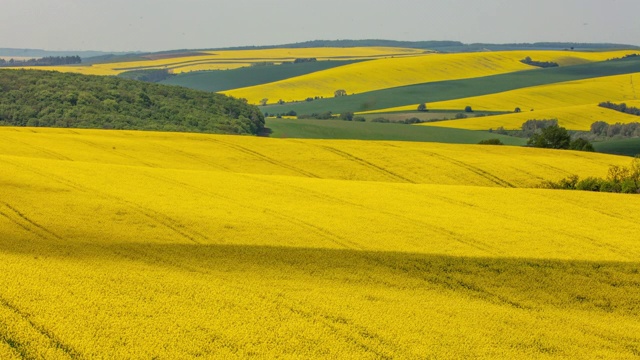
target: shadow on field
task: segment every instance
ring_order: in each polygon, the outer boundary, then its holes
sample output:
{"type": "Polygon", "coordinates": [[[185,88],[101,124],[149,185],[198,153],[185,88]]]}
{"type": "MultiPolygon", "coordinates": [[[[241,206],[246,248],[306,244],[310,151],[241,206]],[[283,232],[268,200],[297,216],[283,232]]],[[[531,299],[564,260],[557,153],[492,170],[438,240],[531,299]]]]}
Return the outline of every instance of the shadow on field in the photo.
{"type": "Polygon", "coordinates": [[[68,259],[92,262],[137,262],[153,267],[161,267],[186,272],[214,275],[225,273],[238,273],[245,277],[255,277],[276,287],[280,281],[303,281],[311,284],[318,281],[329,281],[346,286],[382,287],[401,290],[452,291],[491,302],[523,309],[536,309],[544,307],[569,308],[629,315],[640,315],[640,264],[628,262],[607,262],[535,259],[458,257],[429,254],[257,246],[222,245],[138,244],[83,244],[65,245],[49,243],[25,243],[2,240],[0,244],[0,254],[22,255],[39,261],[68,259]]]}

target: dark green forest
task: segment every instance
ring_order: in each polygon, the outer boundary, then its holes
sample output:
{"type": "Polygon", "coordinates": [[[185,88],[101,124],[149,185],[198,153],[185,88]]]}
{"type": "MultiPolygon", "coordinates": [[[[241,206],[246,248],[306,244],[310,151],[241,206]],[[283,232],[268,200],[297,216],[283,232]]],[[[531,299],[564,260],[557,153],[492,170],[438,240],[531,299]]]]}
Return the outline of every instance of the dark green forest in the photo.
{"type": "Polygon", "coordinates": [[[0,70],[0,126],[64,127],[69,128],[126,129],[237,134],[257,134],[264,126],[264,117],[260,110],[241,99],[236,99],[222,95],[183,88],[112,77],[92,76],[33,70],[0,70]]]}

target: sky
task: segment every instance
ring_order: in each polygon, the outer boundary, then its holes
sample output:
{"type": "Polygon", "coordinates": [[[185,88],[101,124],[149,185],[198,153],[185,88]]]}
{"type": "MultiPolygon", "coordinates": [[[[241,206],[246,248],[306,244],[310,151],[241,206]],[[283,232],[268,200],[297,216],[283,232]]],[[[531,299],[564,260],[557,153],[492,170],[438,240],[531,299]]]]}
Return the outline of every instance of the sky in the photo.
{"type": "Polygon", "coordinates": [[[312,40],[363,39],[417,40],[454,40],[466,43],[516,43],[544,41],[590,43],[608,42],[640,45],[640,0],[352,0],[179,0],[0,0],[0,48],[25,48],[51,50],[151,51],[285,44],[312,40]]]}

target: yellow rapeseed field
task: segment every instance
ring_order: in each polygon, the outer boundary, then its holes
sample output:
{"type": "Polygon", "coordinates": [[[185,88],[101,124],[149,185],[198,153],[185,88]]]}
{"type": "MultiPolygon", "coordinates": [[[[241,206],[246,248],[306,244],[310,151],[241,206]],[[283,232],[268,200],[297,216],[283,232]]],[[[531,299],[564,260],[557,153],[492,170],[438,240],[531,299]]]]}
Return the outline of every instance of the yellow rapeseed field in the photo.
{"type": "Polygon", "coordinates": [[[267,98],[274,102],[280,99],[284,101],[300,101],[318,96],[333,97],[336,90],[343,89],[349,94],[365,92],[421,83],[480,77],[532,69],[537,68],[524,64],[519,61],[527,56],[539,61],[555,61],[563,65],[567,65],[595,61],[603,61],[610,58],[621,57],[634,51],[594,52],[540,51],[502,51],[494,52],[451,54],[430,54],[401,58],[389,58],[352,64],[267,84],[227,91],[224,93],[240,98],[246,98],[250,103],[258,104],[261,99],[267,98]]]}
{"type": "Polygon", "coordinates": [[[500,93],[440,102],[428,103],[427,106],[433,109],[450,109],[463,110],[467,105],[477,110],[513,111],[517,106],[526,111],[533,109],[538,110],[592,104],[597,104],[604,101],[620,102],[638,100],[640,95],[640,89],[636,90],[636,84],[640,84],[640,73],[603,77],[538,86],[518,89],[500,93]]]}
{"type": "MultiPolygon", "coordinates": [[[[597,121],[604,121],[611,124],[636,122],[640,120],[639,117],[608,109],[593,104],[589,105],[571,106],[559,108],[554,108],[500,115],[481,117],[472,117],[460,120],[453,120],[421,124],[419,125],[446,127],[473,130],[481,130],[496,129],[500,127],[507,129],[520,129],[523,123],[530,119],[558,119],[559,125],[571,130],[588,131],[593,123],[597,121]]],[[[635,106],[640,107],[640,101],[624,101],[630,106],[635,106]]]]}
{"type": "Polygon", "coordinates": [[[238,50],[197,52],[189,55],[182,55],[178,54],[174,57],[164,57],[157,59],[150,59],[134,61],[93,64],[89,66],[63,66],[41,67],[29,67],[29,69],[52,70],[63,72],[75,72],[90,75],[116,75],[125,71],[145,69],[167,69],[175,73],[208,70],[225,70],[248,66],[254,63],[269,62],[281,63],[285,61],[293,61],[297,58],[315,58],[319,60],[333,60],[373,59],[389,57],[399,57],[424,54],[424,50],[400,48],[376,47],[333,48],[322,48],[294,49],[286,48],[255,50],[238,50]]]}
{"type": "Polygon", "coordinates": [[[57,129],[0,128],[0,291],[0,358],[7,358],[301,358],[592,358],[633,359],[640,349],[639,201],[632,195],[513,188],[570,173],[604,175],[609,164],[628,164],[629,159],[597,154],[506,147],[390,142],[301,140],[185,134],[57,129]]]}

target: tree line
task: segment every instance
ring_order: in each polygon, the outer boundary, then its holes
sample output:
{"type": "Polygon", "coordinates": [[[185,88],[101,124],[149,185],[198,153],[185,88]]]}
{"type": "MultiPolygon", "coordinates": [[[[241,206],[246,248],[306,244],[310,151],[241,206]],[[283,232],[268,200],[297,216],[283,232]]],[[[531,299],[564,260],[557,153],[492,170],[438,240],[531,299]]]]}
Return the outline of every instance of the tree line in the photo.
{"type": "Polygon", "coordinates": [[[588,177],[581,180],[578,175],[573,175],[556,182],[552,181],[545,181],[539,186],[542,188],[572,190],[580,190],[602,192],[640,194],[640,158],[636,157],[632,161],[631,165],[627,167],[614,165],[609,168],[606,178],[588,177]]]}
{"type": "Polygon", "coordinates": [[[7,126],[63,127],[76,128],[123,129],[197,132],[237,134],[256,134],[264,128],[264,116],[256,106],[248,105],[246,100],[174,86],[163,85],[118,78],[32,70],[6,70],[0,70],[0,125],[7,126]]]}
{"type": "Polygon", "coordinates": [[[533,66],[544,68],[558,67],[560,65],[559,64],[555,62],[545,61],[547,62],[533,60],[528,56],[523,59],[519,61],[522,62],[522,63],[533,66]]]}
{"type": "Polygon", "coordinates": [[[620,112],[636,116],[640,116],[640,109],[636,107],[629,107],[624,103],[616,104],[609,101],[605,101],[607,102],[602,102],[598,105],[601,107],[606,108],[620,112]]]}
{"type": "Polygon", "coordinates": [[[5,60],[0,58],[0,67],[13,67],[36,66],[56,66],[63,65],[80,64],[82,61],[79,56],[49,56],[51,57],[46,57],[34,59],[19,60],[13,59],[5,60]]]}

